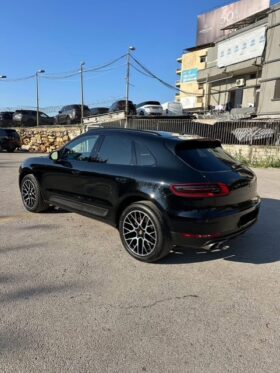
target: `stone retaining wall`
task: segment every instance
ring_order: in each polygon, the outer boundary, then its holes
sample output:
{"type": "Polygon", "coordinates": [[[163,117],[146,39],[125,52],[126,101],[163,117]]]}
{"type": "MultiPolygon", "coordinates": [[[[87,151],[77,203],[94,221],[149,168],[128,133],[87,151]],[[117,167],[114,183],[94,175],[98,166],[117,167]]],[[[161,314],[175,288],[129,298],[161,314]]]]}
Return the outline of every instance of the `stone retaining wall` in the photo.
{"type": "Polygon", "coordinates": [[[22,128],[15,128],[19,134],[21,138],[22,144],[22,148],[31,152],[45,152],[49,153],[53,151],[62,147],[63,145],[82,133],[82,129],[77,126],[65,127],[62,126],[58,127],[44,127],[36,128],[38,127],[22,128]]]}
{"type": "MultiPolygon", "coordinates": [[[[78,126],[69,126],[65,127],[59,126],[61,127],[44,127],[36,128],[38,127],[24,128],[16,128],[17,132],[19,133],[22,141],[22,148],[31,152],[45,152],[49,153],[54,150],[58,149],[69,141],[82,133],[82,128],[78,126]]],[[[280,146],[263,146],[255,145],[251,146],[247,145],[223,145],[224,149],[233,156],[240,159],[247,159],[250,163],[259,162],[265,162],[271,160],[280,160],[280,146]]]]}

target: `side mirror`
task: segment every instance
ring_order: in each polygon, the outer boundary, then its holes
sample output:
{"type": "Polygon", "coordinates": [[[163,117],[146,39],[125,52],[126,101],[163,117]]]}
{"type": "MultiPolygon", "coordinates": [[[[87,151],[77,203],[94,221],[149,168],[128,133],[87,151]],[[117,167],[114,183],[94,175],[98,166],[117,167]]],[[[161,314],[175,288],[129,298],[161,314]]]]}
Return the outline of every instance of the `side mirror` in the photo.
{"type": "Polygon", "coordinates": [[[52,151],[54,152],[50,153],[50,159],[54,160],[52,161],[57,161],[59,158],[59,152],[57,151],[52,151]]]}
{"type": "Polygon", "coordinates": [[[60,115],[62,111],[61,110],[57,112],[59,113],[60,115]]]}

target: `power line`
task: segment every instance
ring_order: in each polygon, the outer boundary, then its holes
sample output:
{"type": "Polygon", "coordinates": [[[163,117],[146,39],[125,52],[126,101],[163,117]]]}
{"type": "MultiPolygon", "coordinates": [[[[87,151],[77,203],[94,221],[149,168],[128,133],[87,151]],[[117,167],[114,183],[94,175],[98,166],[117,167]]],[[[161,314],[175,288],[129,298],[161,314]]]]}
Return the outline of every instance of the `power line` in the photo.
{"type": "Polygon", "coordinates": [[[32,79],[37,75],[35,74],[28,76],[19,78],[9,79],[0,79],[0,82],[16,82],[28,80],[32,79]]]}
{"type": "MultiPolygon", "coordinates": [[[[78,82],[79,80],[80,79],[69,80],[70,77],[77,76],[81,74],[79,73],[77,74],[69,75],[65,77],[59,77],[54,78],[50,77],[46,77],[46,79],[51,80],[59,80],[69,82],[78,82]]],[[[102,76],[104,74],[106,74],[111,71],[114,70],[122,68],[126,64],[121,64],[121,65],[113,67],[106,69],[99,70],[90,72],[95,73],[102,76]]],[[[90,76],[92,77],[87,77],[83,79],[86,81],[96,79],[96,76],[90,76]]]]}
{"type": "Polygon", "coordinates": [[[126,57],[126,54],[123,55],[104,65],[96,67],[88,68],[89,69],[84,69],[85,72],[91,72],[99,70],[107,67],[114,64],[125,57],[126,57]]]}
{"type": "MultiPolygon", "coordinates": [[[[105,71],[109,71],[109,68],[108,70],[104,70],[105,68],[110,66],[116,63],[125,57],[127,55],[123,55],[119,57],[110,62],[103,65],[86,69],[83,70],[84,73],[92,72],[105,71]]],[[[80,74],[80,70],[74,70],[74,71],[68,74],[60,75],[49,74],[45,74],[42,78],[52,80],[67,79],[80,74]]]]}
{"type": "MultiPolygon", "coordinates": [[[[143,72],[136,68],[137,71],[149,77],[157,80],[162,84],[168,88],[176,91],[179,92],[190,95],[195,95],[195,93],[193,92],[187,92],[176,87],[167,82],[166,82],[157,76],[153,73],[136,59],[136,58],[132,56],[132,58],[137,64],[139,66],[146,72],[144,74],[143,72]]],[[[133,66],[134,68],[136,67],[134,66],[133,66]]]]}
{"type": "MultiPolygon", "coordinates": [[[[47,73],[41,76],[41,79],[44,79],[55,80],[71,78],[71,77],[76,76],[80,74],[80,69],[76,69],[70,71],[58,73],[47,73]]],[[[114,64],[122,59],[127,55],[125,54],[103,65],[86,69],[84,69],[84,73],[91,72],[97,72],[106,68],[114,64]]],[[[5,83],[23,81],[33,79],[36,75],[37,74],[33,74],[28,76],[11,79],[0,79],[0,82],[7,82],[5,83]]]]}

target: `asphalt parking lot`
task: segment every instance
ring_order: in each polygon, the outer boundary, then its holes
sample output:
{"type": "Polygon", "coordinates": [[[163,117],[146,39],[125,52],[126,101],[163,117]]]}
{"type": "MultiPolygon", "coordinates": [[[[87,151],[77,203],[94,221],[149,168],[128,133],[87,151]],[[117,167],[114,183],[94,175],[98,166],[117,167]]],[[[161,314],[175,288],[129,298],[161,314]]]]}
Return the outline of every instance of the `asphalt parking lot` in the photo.
{"type": "Polygon", "coordinates": [[[227,249],[211,252],[188,250],[175,252],[156,264],[146,264],[138,262],[129,256],[122,247],[117,231],[109,226],[75,214],[56,211],[40,214],[32,214],[25,211],[21,203],[17,180],[19,162],[31,155],[17,153],[11,154],[2,152],[0,156],[0,189],[1,193],[0,216],[0,372],[7,372],[236,372],[279,372],[280,324],[280,169],[256,170],[259,182],[259,192],[263,199],[259,223],[243,236],[231,242],[227,249]]]}

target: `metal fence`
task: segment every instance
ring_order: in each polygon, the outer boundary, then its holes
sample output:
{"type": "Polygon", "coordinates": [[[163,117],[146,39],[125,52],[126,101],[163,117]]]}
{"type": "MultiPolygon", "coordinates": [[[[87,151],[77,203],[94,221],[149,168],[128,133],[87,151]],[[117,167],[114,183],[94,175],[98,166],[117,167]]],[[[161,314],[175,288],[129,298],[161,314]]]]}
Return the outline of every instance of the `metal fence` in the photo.
{"type": "Polygon", "coordinates": [[[124,120],[115,121],[115,122],[102,123],[102,127],[116,127],[123,128],[125,127],[133,129],[149,130],[166,131],[175,133],[186,134],[218,139],[224,144],[262,145],[271,146],[280,146],[280,121],[243,121],[217,122],[214,124],[207,124],[205,123],[182,118],[175,119],[171,118],[128,118],[127,122],[124,120]]]}

